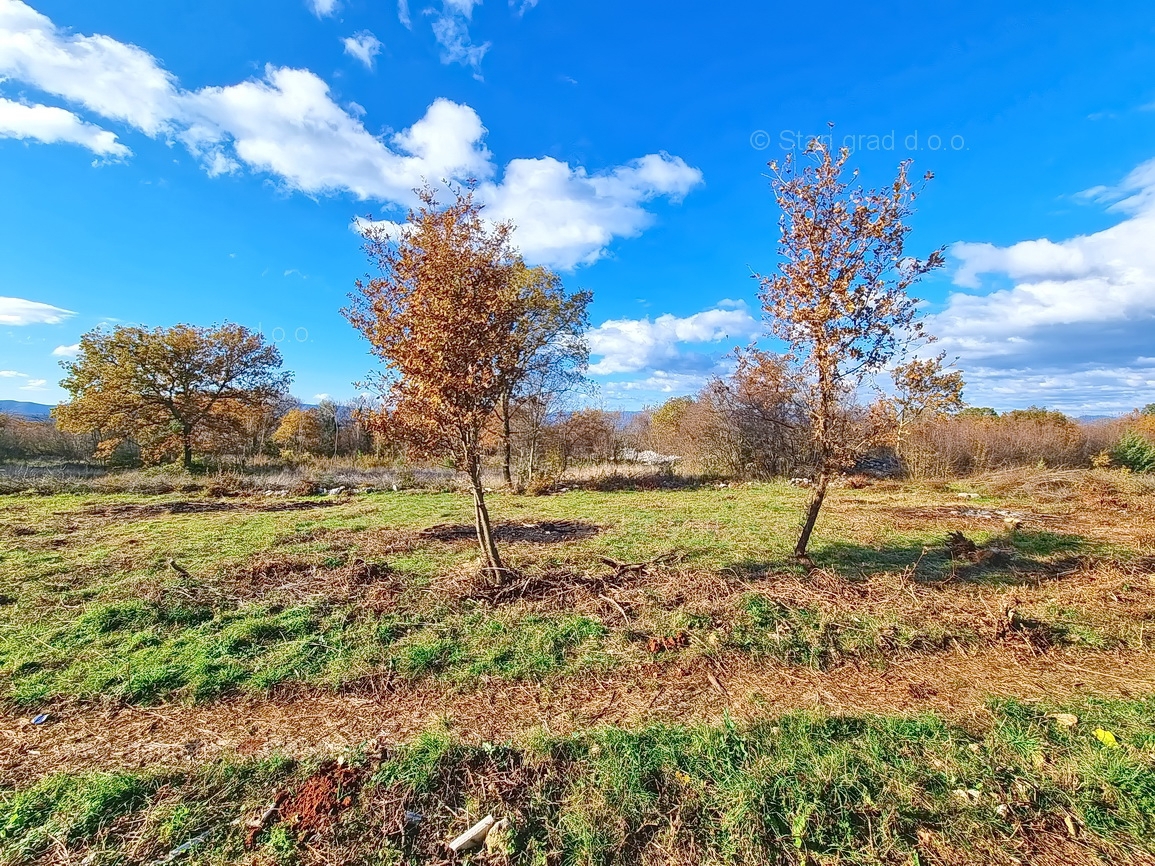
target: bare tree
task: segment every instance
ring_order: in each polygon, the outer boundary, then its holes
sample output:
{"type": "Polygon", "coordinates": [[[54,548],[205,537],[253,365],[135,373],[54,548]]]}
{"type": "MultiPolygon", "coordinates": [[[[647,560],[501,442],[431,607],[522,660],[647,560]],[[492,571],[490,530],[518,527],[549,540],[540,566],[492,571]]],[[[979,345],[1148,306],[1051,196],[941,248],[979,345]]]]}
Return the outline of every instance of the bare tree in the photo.
{"type": "Polygon", "coordinates": [[[508,486],[513,484],[512,464],[515,414],[524,422],[528,461],[528,472],[532,477],[538,442],[546,419],[564,395],[581,386],[588,363],[590,349],[584,335],[588,326],[588,308],[593,293],[586,291],[567,293],[558,275],[543,267],[530,268],[518,261],[514,267],[514,280],[524,310],[515,329],[516,349],[510,357],[508,370],[502,371],[509,385],[500,402],[503,479],[508,486]]]}

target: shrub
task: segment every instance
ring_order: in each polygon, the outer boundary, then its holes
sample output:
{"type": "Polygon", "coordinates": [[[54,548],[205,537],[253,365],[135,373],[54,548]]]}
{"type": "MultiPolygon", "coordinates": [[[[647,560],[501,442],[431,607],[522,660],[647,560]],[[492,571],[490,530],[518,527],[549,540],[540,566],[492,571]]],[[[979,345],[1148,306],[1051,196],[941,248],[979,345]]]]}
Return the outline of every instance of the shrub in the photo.
{"type": "Polygon", "coordinates": [[[1112,451],[1111,455],[1115,463],[1135,472],[1155,472],[1155,444],[1136,430],[1129,430],[1123,436],[1112,451]]]}
{"type": "Polygon", "coordinates": [[[1041,466],[1049,468],[1075,468],[1088,466],[1093,455],[1107,446],[1102,430],[1078,423],[1058,413],[1035,409],[1009,413],[1001,417],[975,413],[967,413],[952,417],[941,417],[918,424],[912,429],[904,454],[904,464],[911,475],[917,477],[940,477],[1028,466],[1041,466]]]}

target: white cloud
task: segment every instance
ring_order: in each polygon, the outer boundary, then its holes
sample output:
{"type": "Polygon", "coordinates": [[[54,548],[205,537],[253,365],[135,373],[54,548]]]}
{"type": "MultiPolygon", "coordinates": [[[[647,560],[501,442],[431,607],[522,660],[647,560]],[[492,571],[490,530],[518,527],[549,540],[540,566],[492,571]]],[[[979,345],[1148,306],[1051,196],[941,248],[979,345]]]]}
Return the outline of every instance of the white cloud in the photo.
{"type": "Polygon", "coordinates": [[[327,393],[320,393],[313,396],[314,401],[321,402],[330,399],[330,395],[327,393]]]}
{"type": "Polygon", "coordinates": [[[8,77],[28,83],[43,91],[81,105],[106,118],[124,121],[153,137],[166,132],[177,110],[175,77],[161,68],[151,55],[139,48],[102,35],[86,36],[70,34],[58,28],[46,17],[19,0],[0,0],[0,77],[8,77]]]}
{"type": "Polygon", "coordinates": [[[398,4],[398,17],[399,21],[405,28],[410,29],[412,25],[409,4],[408,0],[397,0],[398,4]]]}
{"type": "Polygon", "coordinates": [[[471,67],[477,75],[482,60],[491,46],[489,42],[478,45],[473,43],[469,31],[469,25],[475,0],[443,0],[442,10],[426,10],[433,15],[432,28],[435,37],[441,48],[441,61],[446,64],[455,63],[471,67]]]}
{"type": "Polygon", "coordinates": [[[990,406],[1002,410],[1034,405],[1041,405],[1060,410],[1075,416],[1119,414],[1155,401],[1155,359],[1140,359],[1132,365],[1120,367],[1090,364],[1080,369],[1054,366],[1049,368],[976,366],[963,370],[967,381],[966,396],[971,405],[990,406]]]}
{"type": "Polygon", "coordinates": [[[29,379],[24,385],[20,386],[20,390],[29,391],[40,391],[47,390],[43,387],[47,384],[47,379],[29,379]]]}
{"type": "Polygon", "coordinates": [[[588,337],[592,357],[597,359],[590,367],[590,374],[601,376],[649,370],[668,374],[673,371],[700,373],[717,365],[718,353],[709,354],[686,352],[683,345],[731,342],[727,349],[746,342],[762,333],[762,326],[752,317],[744,302],[726,300],[710,309],[685,317],[665,314],[655,318],[608,320],[590,331],[588,337]]]}
{"type": "MultiPolygon", "coordinates": [[[[605,255],[608,245],[616,238],[638,236],[655,218],[643,205],[661,195],[677,201],[702,181],[702,173],[675,156],[652,154],[606,172],[591,174],[581,167],[573,167],[552,158],[511,160],[500,180],[481,183],[477,189],[478,198],[486,205],[485,216],[494,221],[512,221],[516,226],[514,240],[523,256],[530,262],[569,271],[581,264],[590,264],[605,255]]],[[[430,152],[410,133],[398,137],[399,142],[420,152],[430,152]]],[[[373,223],[395,236],[404,228],[394,221],[385,220],[373,223]]],[[[354,229],[363,230],[370,222],[354,220],[354,229]]],[[[450,142],[442,141],[439,147],[446,148],[450,142]]]]}
{"type": "Polygon", "coordinates": [[[482,0],[442,0],[444,9],[463,16],[467,19],[471,19],[473,10],[477,6],[482,5],[482,0]]]}
{"type": "Polygon", "coordinates": [[[96,154],[111,159],[123,159],[131,154],[130,149],[118,142],[114,133],[84,121],[74,113],[62,108],[43,105],[31,105],[0,98],[0,138],[32,139],[48,144],[64,142],[81,145],[96,154]]]}
{"type": "Polygon", "coordinates": [[[362,30],[342,40],[346,53],[358,60],[368,69],[373,70],[375,63],[375,57],[381,52],[382,44],[372,32],[366,30],[362,30]]]}
{"type": "Polygon", "coordinates": [[[1125,215],[1117,224],[1100,232],[1057,241],[1047,239],[1027,240],[1003,248],[987,243],[957,243],[950,250],[960,264],[954,282],[964,289],[982,289],[984,275],[992,275],[1010,286],[951,294],[944,310],[930,318],[930,327],[949,354],[957,354],[970,384],[967,392],[972,402],[1011,405],[1050,399],[1056,407],[1078,409],[1102,404],[1110,382],[1127,382],[1134,400],[1119,392],[1112,399],[1114,408],[1126,408],[1155,395],[1148,379],[1151,334],[1155,332],[1155,195],[1155,159],[1138,167],[1117,187],[1097,187],[1091,197],[1098,201],[1114,201],[1111,210],[1125,215]]]}
{"type": "MultiPolygon", "coordinates": [[[[501,174],[483,141],[487,131],[472,107],[437,98],[419,120],[396,134],[376,134],[365,127],[360,107],[338,104],[326,82],[309,70],[267,66],[261,78],[188,92],[146,52],[107,37],[71,35],[19,0],[0,0],[0,76],[6,75],[76,103],[108,119],[123,121],[149,135],[165,134],[185,144],[212,177],[248,170],[269,173],[288,189],[313,195],[346,193],[400,207],[414,204],[413,189],[427,182],[476,180],[491,217],[519,223],[517,242],[530,260],[566,269],[601,258],[614,238],[636,236],[654,220],[645,205],[659,196],[677,200],[701,182],[701,173],[680,159],[661,152],[597,172],[550,158],[513,160],[501,174]]],[[[106,132],[76,117],[72,131],[113,157],[121,146],[106,132]]],[[[466,24],[479,0],[444,0],[434,17],[466,24]]],[[[479,62],[483,47],[461,44],[468,63],[479,62]]]]}
{"type": "Polygon", "coordinates": [[[80,351],[80,345],[78,342],[77,344],[57,346],[52,353],[54,356],[63,357],[76,357],[80,351]]]}
{"type": "Polygon", "coordinates": [[[0,325],[20,326],[34,324],[57,324],[74,315],[72,311],[65,310],[51,305],[14,297],[0,297],[0,325]]]}
{"type": "Polygon", "coordinates": [[[489,153],[480,143],[485,131],[478,116],[471,108],[442,99],[436,100],[417,123],[392,138],[396,149],[367,131],[362,122],[333,101],[327,84],[310,71],[268,67],[263,81],[252,80],[227,87],[210,87],[188,97],[201,121],[186,132],[184,138],[195,151],[215,159],[228,146],[238,160],[253,169],[278,175],[290,188],[309,193],[351,192],[358,198],[410,203],[413,189],[429,178],[489,175],[489,153]]]}
{"type": "Polygon", "coordinates": [[[636,403],[641,395],[685,396],[696,394],[715,375],[723,375],[729,372],[724,365],[715,365],[714,369],[697,372],[688,372],[676,373],[658,370],[640,379],[610,382],[604,385],[602,389],[604,394],[611,399],[626,400],[636,403]]]}
{"type": "Polygon", "coordinates": [[[337,0],[309,0],[309,4],[314,14],[319,18],[327,17],[334,14],[339,4],[337,0]]]}
{"type": "Polygon", "coordinates": [[[514,10],[519,17],[524,15],[528,11],[536,6],[539,0],[509,0],[509,7],[514,10]]]}
{"type": "Polygon", "coordinates": [[[500,183],[483,184],[477,192],[488,205],[487,216],[496,220],[512,220],[518,227],[516,241],[528,259],[566,269],[600,259],[613,237],[634,237],[653,222],[653,216],[641,206],[659,195],[678,200],[703,180],[700,171],[687,165],[682,159],[664,154],[650,155],[602,173],[591,174],[581,167],[574,167],[552,158],[511,160],[500,183]]]}
{"type": "Polygon", "coordinates": [[[28,374],[10,370],[0,370],[0,378],[28,378],[28,374]]]}

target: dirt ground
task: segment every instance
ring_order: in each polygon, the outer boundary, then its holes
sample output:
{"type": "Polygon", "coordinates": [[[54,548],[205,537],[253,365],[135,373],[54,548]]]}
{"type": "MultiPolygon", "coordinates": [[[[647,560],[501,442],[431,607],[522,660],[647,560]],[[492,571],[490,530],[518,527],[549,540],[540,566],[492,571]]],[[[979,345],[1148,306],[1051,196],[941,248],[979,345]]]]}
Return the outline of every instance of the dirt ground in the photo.
{"type": "Polygon", "coordinates": [[[1155,692],[1155,669],[1148,654],[1135,651],[1069,653],[1058,649],[1039,655],[1024,648],[994,646],[971,652],[957,651],[896,661],[881,669],[865,665],[846,665],[822,671],[736,657],[650,664],[608,675],[581,677],[537,684],[496,682],[474,689],[452,689],[440,684],[391,684],[387,679],[362,682],[358,693],[339,694],[313,689],[281,689],[272,700],[242,696],[202,706],[176,704],[148,707],[74,702],[54,706],[46,722],[35,726],[28,716],[9,713],[0,718],[0,777],[22,785],[47,774],[104,769],[196,765],[230,753],[248,756],[276,753],[298,756],[340,753],[370,741],[402,742],[435,724],[449,725],[465,742],[502,742],[542,728],[557,736],[595,726],[719,721],[727,714],[739,720],[769,717],[791,710],[819,709],[835,713],[914,713],[933,711],[980,730],[987,723],[987,702],[1000,697],[1058,702],[1084,695],[1125,698],[1155,692]]]}

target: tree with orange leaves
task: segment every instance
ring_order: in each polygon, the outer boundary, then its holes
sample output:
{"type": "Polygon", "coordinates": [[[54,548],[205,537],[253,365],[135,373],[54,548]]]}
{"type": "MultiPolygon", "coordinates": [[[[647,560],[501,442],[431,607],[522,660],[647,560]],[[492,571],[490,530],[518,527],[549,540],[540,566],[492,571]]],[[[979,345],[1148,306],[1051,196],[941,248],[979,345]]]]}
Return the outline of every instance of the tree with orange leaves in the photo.
{"type": "Polygon", "coordinates": [[[803,561],[832,474],[848,466],[874,442],[880,427],[868,413],[853,411],[856,390],[912,343],[925,337],[915,298],[907,292],[921,277],[944,263],[941,248],[922,260],[904,254],[909,219],[918,192],[908,179],[909,160],[900,164],[894,181],[886,188],[873,191],[850,185],[857,179],[857,170],[843,178],[850,151],[843,147],[836,156],[822,139],[813,139],[804,153],[814,161],[801,168],[790,154],[782,164],[771,162],[773,192],[781,210],[777,273],[754,276],[760,282],[760,297],[770,333],[787,344],[786,358],[804,384],[799,392],[808,417],[815,472],[814,484],[794,554],[803,561]]]}
{"type": "Polygon", "coordinates": [[[110,332],[95,329],[81,336],[77,359],[62,363],[67,375],[61,383],[72,399],[53,411],[59,428],[67,432],[100,434],[99,456],[109,456],[124,441],[136,442],[146,460],[159,461],[179,454],[185,468],[192,470],[194,448],[218,451],[240,436],[247,413],[264,411],[284,396],[292,377],[280,370],[281,356],[277,348],[243,326],[228,323],[208,328],[182,324],[170,328],[116,327],[110,332]]]}
{"type": "Polygon", "coordinates": [[[419,190],[420,205],[409,213],[405,227],[379,226],[366,229],[366,249],[381,275],[359,282],[345,316],[367,339],[386,369],[373,382],[383,398],[383,407],[371,418],[374,429],[387,438],[404,443],[413,457],[449,457],[468,477],[473,497],[478,541],[489,577],[498,581],[506,571],[494,540],[482,482],[482,436],[508,390],[520,343],[517,327],[523,313],[522,297],[514,277],[517,258],[510,244],[511,224],[486,222],[471,190],[457,190],[453,203],[441,205],[432,189],[419,190]]]}

